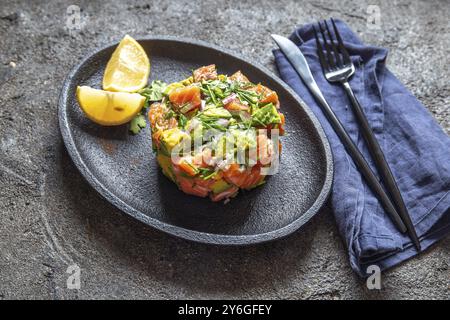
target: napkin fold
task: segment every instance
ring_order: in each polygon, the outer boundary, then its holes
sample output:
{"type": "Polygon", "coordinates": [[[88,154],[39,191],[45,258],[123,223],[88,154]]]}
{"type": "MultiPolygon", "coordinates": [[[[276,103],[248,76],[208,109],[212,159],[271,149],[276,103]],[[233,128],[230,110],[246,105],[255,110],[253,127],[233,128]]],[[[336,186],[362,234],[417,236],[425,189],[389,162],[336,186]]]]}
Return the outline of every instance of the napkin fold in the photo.
{"type": "MultiPolygon", "coordinates": [[[[364,44],[343,21],[335,20],[339,31],[355,65],[356,71],[351,79],[350,84],[361,104],[390,166],[417,231],[423,250],[427,248],[450,232],[450,139],[427,110],[401,83],[386,67],[387,49],[364,44]]],[[[397,231],[391,220],[367,185],[318,105],[284,54],[279,50],[273,50],[280,76],[305,102],[317,116],[323,127],[331,144],[334,160],[334,182],[331,197],[331,206],[340,232],[348,249],[352,268],[362,277],[368,276],[367,269],[370,265],[378,265],[382,271],[416,255],[416,251],[408,236],[397,231]]],[[[290,38],[297,44],[307,59],[313,75],[327,100],[373,169],[377,173],[352,111],[352,108],[343,88],[337,84],[330,84],[324,77],[318,58],[312,25],[308,24],[294,31],[290,38]]]]}

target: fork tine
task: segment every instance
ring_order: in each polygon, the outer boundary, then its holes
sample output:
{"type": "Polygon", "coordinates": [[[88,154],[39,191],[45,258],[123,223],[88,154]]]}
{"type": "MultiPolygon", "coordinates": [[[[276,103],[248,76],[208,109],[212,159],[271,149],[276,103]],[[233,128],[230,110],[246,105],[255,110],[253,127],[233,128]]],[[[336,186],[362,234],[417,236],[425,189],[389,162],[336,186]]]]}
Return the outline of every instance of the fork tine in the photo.
{"type": "Polygon", "coordinates": [[[323,52],[323,48],[320,42],[318,37],[318,33],[314,25],[313,26],[314,36],[315,36],[317,48],[319,59],[323,69],[326,70],[330,69],[326,60],[323,52]]]}
{"type": "Polygon", "coordinates": [[[339,52],[337,47],[334,42],[333,37],[328,26],[328,24],[326,20],[324,20],[325,27],[329,37],[332,49],[333,50],[335,59],[338,66],[341,67],[343,66],[339,52]]]}
{"type": "Polygon", "coordinates": [[[339,33],[333,18],[331,18],[331,20],[333,27],[338,43],[339,49],[343,56],[344,64],[350,64],[351,62],[351,60],[347,50],[344,45],[341,37],[339,33]]]}
{"type": "Polygon", "coordinates": [[[323,39],[324,45],[326,49],[327,58],[328,60],[328,64],[330,68],[331,69],[335,68],[336,65],[334,61],[333,57],[331,53],[331,50],[326,38],[325,33],[320,22],[318,22],[319,28],[323,39]]]}

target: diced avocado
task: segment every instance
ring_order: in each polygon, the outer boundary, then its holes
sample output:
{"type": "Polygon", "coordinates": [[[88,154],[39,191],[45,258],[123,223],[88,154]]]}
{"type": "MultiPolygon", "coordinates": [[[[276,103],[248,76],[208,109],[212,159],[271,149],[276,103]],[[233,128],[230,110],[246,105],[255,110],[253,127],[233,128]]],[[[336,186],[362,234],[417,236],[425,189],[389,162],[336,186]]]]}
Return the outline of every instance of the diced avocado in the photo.
{"type": "Polygon", "coordinates": [[[183,83],[179,82],[173,82],[175,83],[171,83],[168,85],[167,86],[163,92],[163,94],[168,95],[170,94],[172,90],[178,88],[186,86],[183,83]]]}
{"type": "Polygon", "coordinates": [[[193,77],[191,76],[181,81],[182,84],[187,86],[188,85],[192,83],[193,83],[193,77]]]}
{"type": "Polygon", "coordinates": [[[164,174],[165,175],[170,179],[173,181],[175,181],[175,177],[172,169],[172,165],[171,161],[169,157],[162,154],[158,154],[157,159],[158,162],[164,174]]]}
{"type": "Polygon", "coordinates": [[[221,179],[219,180],[217,180],[212,186],[212,191],[217,194],[222,192],[230,188],[233,185],[228,184],[225,180],[221,179]]]}
{"type": "Polygon", "coordinates": [[[171,150],[183,140],[189,138],[189,135],[177,127],[171,129],[169,129],[162,132],[160,142],[161,140],[161,144],[164,148],[167,153],[170,154],[171,150]]]}
{"type": "Polygon", "coordinates": [[[281,119],[277,110],[275,106],[271,103],[270,103],[255,111],[252,116],[252,125],[257,126],[265,126],[271,124],[276,124],[281,123],[281,119]]]}
{"type": "Polygon", "coordinates": [[[227,110],[223,108],[211,108],[206,110],[205,110],[202,115],[212,118],[230,118],[232,117],[231,113],[227,110]]]}
{"type": "Polygon", "coordinates": [[[229,127],[234,125],[237,124],[237,120],[233,118],[231,120],[230,118],[228,125],[229,127]]]}

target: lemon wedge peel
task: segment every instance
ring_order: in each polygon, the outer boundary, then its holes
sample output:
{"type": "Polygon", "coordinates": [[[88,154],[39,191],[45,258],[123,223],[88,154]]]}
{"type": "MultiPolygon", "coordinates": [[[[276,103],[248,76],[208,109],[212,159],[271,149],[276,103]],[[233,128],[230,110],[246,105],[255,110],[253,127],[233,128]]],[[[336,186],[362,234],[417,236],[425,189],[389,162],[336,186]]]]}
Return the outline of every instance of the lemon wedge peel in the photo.
{"type": "Polygon", "coordinates": [[[135,92],[141,89],[147,85],[150,72],[150,61],[145,51],[139,43],[129,35],[126,35],[121,41],[113,53],[107,64],[104,74],[103,81],[103,89],[108,91],[123,92],[135,92]]]}
{"type": "Polygon", "coordinates": [[[137,93],[119,92],[110,92],[96,89],[86,86],[78,86],[76,94],[80,107],[88,118],[96,123],[106,126],[112,126],[124,124],[132,120],[143,108],[145,101],[145,97],[137,93]]]}

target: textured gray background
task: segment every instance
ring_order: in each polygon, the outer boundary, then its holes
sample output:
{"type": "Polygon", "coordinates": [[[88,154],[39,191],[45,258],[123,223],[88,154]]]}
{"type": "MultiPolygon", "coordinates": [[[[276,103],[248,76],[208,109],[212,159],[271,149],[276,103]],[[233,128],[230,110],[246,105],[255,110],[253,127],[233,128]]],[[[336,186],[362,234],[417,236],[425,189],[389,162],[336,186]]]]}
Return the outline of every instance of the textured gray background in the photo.
{"type": "Polygon", "coordinates": [[[384,274],[382,291],[369,291],[350,269],[347,256],[329,210],[325,209],[300,231],[281,241],[246,248],[223,248],[196,244],[173,238],[132,220],[101,199],[75,169],[63,146],[57,123],[57,98],[64,76],[88,51],[122,38],[125,33],[138,37],[150,34],[177,35],[208,41],[240,53],[274,70],[269,33],[289,34],[295,25],[331,16],[343,18],[367,41],[390,48],[389,67],[428,108],[446,131],[450,132],[449,1],[338,1],[255,1],[149,2],[115,1],[106,5],[99,1],[14,1],[0,0],[0,299],[27,298],[71,299],[76,298],[322,298],[340,299],[357,298],[434,298],[449,299],[450,237],[445,239],[422,255],[384,274]],[[66,10],[69,4],[78,4],[82,9],[82,31],[71,33],[66,28],[66,10]],[[82,290],[66,290],[66,267],[74,262],[81,266],[82,290]],[[381,9],[381,30],[373,31],[366,28],[366,12],[368,4],[378,4],[381,9]]]}

